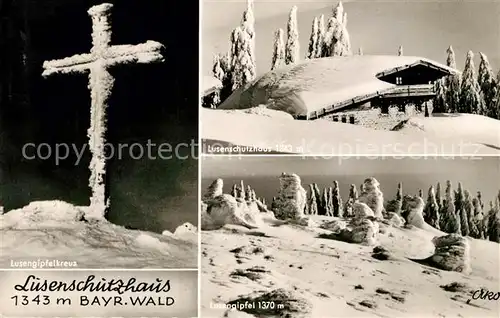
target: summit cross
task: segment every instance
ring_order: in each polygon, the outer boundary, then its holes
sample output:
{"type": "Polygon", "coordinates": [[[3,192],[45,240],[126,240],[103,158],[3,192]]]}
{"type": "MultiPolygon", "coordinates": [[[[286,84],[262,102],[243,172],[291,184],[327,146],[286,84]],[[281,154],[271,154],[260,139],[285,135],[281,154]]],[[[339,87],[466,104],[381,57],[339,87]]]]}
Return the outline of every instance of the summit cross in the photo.
{"type": "Polygon", "coordinates": [[[55,74],[88,73],[91,96],[90,128],[88,129],[89,147],[92,155],[89,167],[90,171],[89,187],[92,191],[90,202],[90,210],[86,217],[104,219],[109,203],[109,198],[106,198],[106,187],[105,183],[106,167],[105,143],[106,125],[106,111],[113,86],[114,79],[107,69],[116,65],[123,64],[138,63],[145,64],[164,61],[161,51],[163,44],[153,41],[135,45],[110,45],[112,32],[108,17],[113,5],[106,3],[89,8],[88,13],[92,20],[92,42],[93,46],[89,53],[81,54],[59,60],[45,61],[43,65],[44,70],[42,76],[47,77],[55,74]]]}

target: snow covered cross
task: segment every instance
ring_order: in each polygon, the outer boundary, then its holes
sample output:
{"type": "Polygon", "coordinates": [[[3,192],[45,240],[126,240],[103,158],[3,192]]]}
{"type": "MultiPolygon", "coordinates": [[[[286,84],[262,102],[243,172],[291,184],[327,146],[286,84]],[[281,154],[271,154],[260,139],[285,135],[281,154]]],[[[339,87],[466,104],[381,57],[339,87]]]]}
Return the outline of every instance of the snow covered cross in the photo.
{"type": "Polygon", "coordinates": [[[150,41],[137,45],[110,45],[112,32],[110,24],[108,20],[112,4],[105,3],[91,8],[87,11],[92,19],[92,42],[93,46],[90,53],[77,55],[59,60],[45,61],[43,65],[44,71],[42,75],[46,77],[54,74],[89,73],[89,87],[91,94],[90,128],[88,130],[89,146],[92,156],[89,168],[91,173],[89,183],[92,193],[90,200],[90,218],[104,218],[110,201],[106,197],[104,178],[106,171],[105,141],[106,123],[106,110],[113,85],[114,79],[107,69],[113,66],[121,64],[163,62],[163,57],[160,51],[163,47],[161,43],[150,41]]]}

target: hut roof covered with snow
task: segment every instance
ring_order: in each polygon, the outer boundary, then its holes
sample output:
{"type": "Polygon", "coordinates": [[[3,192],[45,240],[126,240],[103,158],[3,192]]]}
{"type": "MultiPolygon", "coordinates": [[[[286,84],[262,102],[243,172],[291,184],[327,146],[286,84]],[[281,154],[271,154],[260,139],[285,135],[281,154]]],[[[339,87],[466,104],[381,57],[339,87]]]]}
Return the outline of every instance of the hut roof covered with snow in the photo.
{"type": "Polygon", "coordinates": [[[202,87],[203,91],[203,96],[209,95],[210,94],[221,88],[222,88],[222,82],[216,78],[211,76],[204,76],[203,79],[202,87]]]}
{"type": "Polygon", "coordinates": [[[332,57],[308,60],[272,71],[265,74],[252,83],[234,93],[218,107],[222,109],[241,109],[264,105],[272,109],[285,111],[297,117],[316,118],[323,114],[332,112],[382,96],[396,96],[401,93],[409,96],[421,94],[434,94],[434,82],[438,79],[451,74],[458,73],[458,71],[436,62],[420,57],[396,56],[355,55],[344,57],[332,57]]]}

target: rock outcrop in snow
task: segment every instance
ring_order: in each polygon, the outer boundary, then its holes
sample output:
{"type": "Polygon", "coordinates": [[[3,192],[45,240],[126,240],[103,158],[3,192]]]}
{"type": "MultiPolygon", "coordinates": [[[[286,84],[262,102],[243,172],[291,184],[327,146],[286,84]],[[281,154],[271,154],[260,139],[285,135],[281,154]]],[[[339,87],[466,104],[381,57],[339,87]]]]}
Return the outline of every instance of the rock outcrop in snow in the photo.
{"type": "Polygon", "coordinates": [[[36,228],[46,226],[52,226],[69,225],[76,222],[84,221],[86,212],[87,214],[89,208],[85,207],[77,207],[66,202],[55,200],[57,201],[38,201],[32,202],[28,205],[20,209],[13,210],[3,215],[0,215],[0,229],[25,229],[36,228]]]}
{"type": "Polygon", "coordinates": [[[300,177],[295,174],[282,173],[280,177],[280,186],[279,193],[272,207],[276,217],[283,220],[291,219],[292,220],[298,220],[303,218],[307,199],[307,194],[305,190],[302,186],[300,177]]]}
{"type": "Polygon", "coordinates": [[[322,224],[321,228],[327,229],[333,232],[331,235],[327,233],[326,237],[340,240],[351,243],[367,245],[375,245],[378,241],[377,237],[380,229],[379,223],[375,220],[374,213],[365,203],[355,202],[353,208],[354,218],[350,220],[347,225],[344,221],[336,220],[322,224]]]}
{"type": "Polygon", "coordinates": [[[239,205],[237,199],[228,194],[224,194],[205,202],[207,206],[206,215],[202,215],[202,226],[202,230],[211,230],[223,227],[224,225],[229,224],[239,225],[251,229],[258,228],[256,221],[248,212],[248,210],[239,205]]]}
{"type": "Polygon", "coordinates": [[[276,220],[273,212],[269,211],[266,205],[258,199],[254,189],[247,185],[246,188],[242,179],[239,186],[235,185],[232,187],[231,194],[223,194],[223,179],[216,179],[208,188],[201,203],[201,230],[214,230],[219,229],[226,225],[237,225],[245,227],[249,229],[255,229],[267,222],[275,223],[276,220]]]}
{"type": "Polygon", "coordinates": [[[214,180],[207,190],[204,195],[204,200],[208,200],[213,199],[223,194],[223,184],[224,186],[223,180],[219,178],[219,179],[214,180]]]}
{"type": "Polygon", "coordinates": [[[470,245],[466,238],[454,233],[444,236],[434,237],[432,241],[435,246],[435,252],[430,258],[431,265],[444,270],[460,272],[466,274],[471,273],[470,245]]]}
{"type": "Polygon", "coordinates": [[[362,187],[362,192],[359,198],[359,202],[364,203],[373,211],[375,217],[382,218],[382,212],[384,209],[384,199],[382,191],[380,189],[380,183],[374,178],[372,177],[365,180],[362,187]]]}
{"type": "Polygon", "coordinates": [[[426,224],[424,220],[423,214],[424,206],[424,202],[422,198],[418,196],[405,195],[403,198],[402,211],[402,215],[406,222],[406,224],[412,225],[418,228],[424,229],[426,224]]]}
{"type": "Polygon", "coordinates": [[[197,227],[188,222],[185,223],[177,227],[175,231],[173,233],[169,231],[166,230],[162,232],[162,235],[185,240],[196,241],[198,240],[198,231],[197,227]]]}

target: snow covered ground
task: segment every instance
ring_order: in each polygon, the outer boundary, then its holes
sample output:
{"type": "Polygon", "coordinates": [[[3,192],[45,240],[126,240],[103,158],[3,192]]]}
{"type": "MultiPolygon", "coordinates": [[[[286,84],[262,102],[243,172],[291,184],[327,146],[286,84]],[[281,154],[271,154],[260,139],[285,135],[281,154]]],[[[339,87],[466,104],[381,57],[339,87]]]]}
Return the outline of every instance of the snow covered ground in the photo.
{"type": "Polygon", "coordinates": [[[265,114],[240,110],[201,109],[201,135],[204,140],[203,153],[218,153],[228,146],[260,147],[261,149],[245,149],[245,153],[286,153],[340,155],[350,156],[357,155],[423,155],[500,155],[500,121],[477,115],[445,115],[427,118],[412,118],[398,131],[388,131],[376,130],[355,125],[322,120],[306,121],[294,120],[280,111],[266,110],[265,114]]]}
{"type": "MultiPolygon", "coordinates": [[[[281,288],[291,293],[303,302],[303,308],[310,306],[311,311],[303,317],[498,317],[500,302],[496,300],[472,300],[467,303],[473,291],[484,288],[495,293],[500,291],[499,275],[500,253],[497,243],[480,240],[470,239],[472,273],[468,276],[455,272],[442,271],[408,260],[426,258],[435,251],[431,239],[435,236],[444,234],[434,229],[412,229],[389,227],[379,238],[379,244],[391,251],[396,259],[383,261],[372,258],[372,247],[319,238],[321,229],[287,225],[279,227],[264,227],[258,230],[247,230],[231,225],[219,230],[202,232],[201,298],[202,316],[207,318],[224,317],[271,317],[272,315],[259,315],[233,311],[224,316],[227,309],[220,308],[223,304],[254,292],[267,292],[281,288]],[[448,292],[445,286],[453,283],[462,283],[462,287],[448,292]]],[[[328,218],[317,216],[315,221],[324,222],[328,218]]],[[[302,317],[301,313],[295,312],[293,317],[302,317]]]]}
{"type": "Polygon", "coordinates": [[[99,221],[84,219],[88,207],[77,207],[61,201],[42,201],[31,203],[22,209],[14,210],[0,216],[0,268],[12,268],[12,261],[58,260],[63,261],[76,262],[78,268],[197,268],[198,247],[196,228],[190,225],[183,225],[174,233],[165,232],[164,235],[136,230],[129,230],[111,223],[105,220],[99,221]]]}

